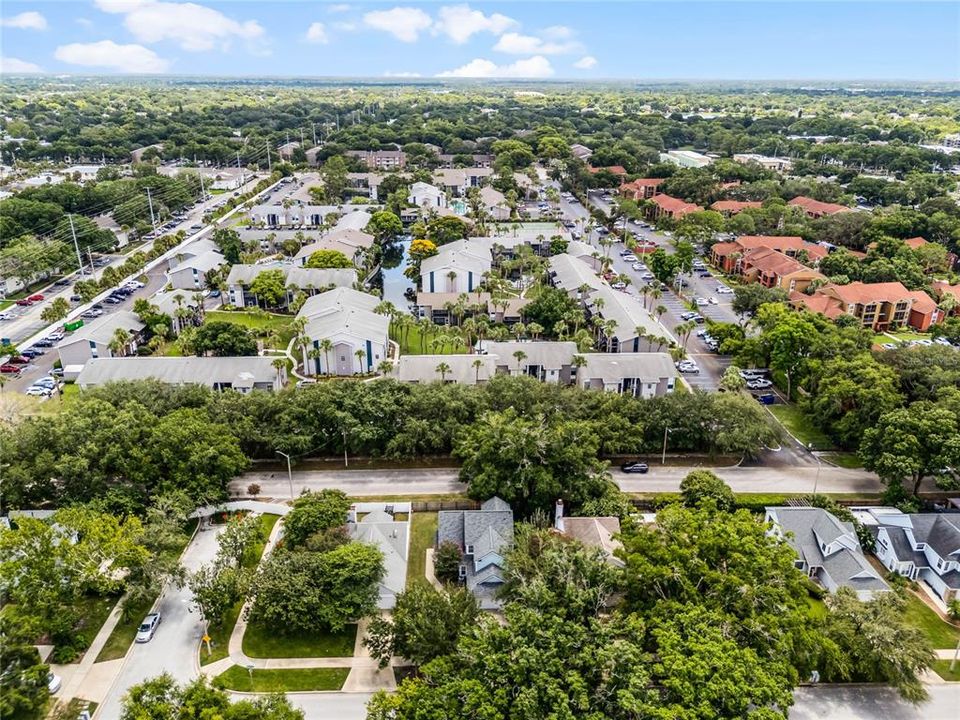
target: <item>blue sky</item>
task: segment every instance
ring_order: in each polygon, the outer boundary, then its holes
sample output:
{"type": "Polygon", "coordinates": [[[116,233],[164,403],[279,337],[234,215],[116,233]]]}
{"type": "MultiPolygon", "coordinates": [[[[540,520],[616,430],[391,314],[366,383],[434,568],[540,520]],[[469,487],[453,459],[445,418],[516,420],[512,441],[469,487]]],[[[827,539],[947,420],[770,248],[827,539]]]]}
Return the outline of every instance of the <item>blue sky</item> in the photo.
{"type": "Polygon", "coordinates": [[[802,79],[960,80],[960,4],[953,2],[680,2],[436,2],[416,3],[232,2],[152,0],[79,0],[67,2],[20,2],[4,0],[2,8],[2,73],[38,72],[91,74],[126,73],[257,76],[444,77],[513,77],[603,79],[802,79]]]}

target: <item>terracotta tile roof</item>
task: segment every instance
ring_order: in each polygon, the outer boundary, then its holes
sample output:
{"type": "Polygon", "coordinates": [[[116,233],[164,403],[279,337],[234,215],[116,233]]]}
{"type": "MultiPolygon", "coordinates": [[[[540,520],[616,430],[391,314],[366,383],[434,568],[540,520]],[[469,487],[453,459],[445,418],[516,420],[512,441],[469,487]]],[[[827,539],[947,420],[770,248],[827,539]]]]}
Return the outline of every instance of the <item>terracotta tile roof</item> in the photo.
{"type": "Polygon", "coordinates": [[[626,175],[628,174],[625,168],[619,165],[615,165],[613,166],[609,166],[596,168],[588,165],[588,171],[592,174],[596,174],[602,170],[606,170],[610,172],[615,175],[626,175]]]}
{"type": "Polygon", "coordinates": [[[761,247],[746,252],[741,261],[746,269],[755,269],[781,277],[802,271],[815,272],[794,259],[787,256],[780,252],[765,247],[761,247]]]}
{"type": "Polygon", "coordinates": [[[912,249],[916,249],[924,245],[928,244],[926,240],[922,237],[916,237],[904,240],[905,244],[912,249]]]}
{"type": "Polygon", "coordinates": [[[620,190],[638,190],[647,187],[657,187],[667,179],[665,178],[642,178],[633,180],[633,181],[621,184],[620,190]]]}
{"type": "Polygon", "coordinates": [[[721,200],[713,203],[710,207],[714,210],[721,212],[728,211],[732,213],[736,213],[748,208],[762,208],[762,203],[758,201],[747,201],[725,200],[721,200]]]}
{"type": "Polygon", "coordinates": [[[941,296],[949,294],[956,298],[960,302],[960,284],[952,285],[944,281],[934,281],[933,286],[936,293],[941,296]]]}
{"type": "Polygon", "coordinates": [[[911,291],[907,293],[908,297],[912,298],[913,302],[911,306],[911,310],[924,314],[928,314],[936,311],[937,305],[933,299],[923,291],[918,290],[916,291],[911,291]]]}
{"type": "Polygon", "coordinates": [[[813,243],[808,243],[798,236],[741,236],[735,241],[744,251],[755,248],[765,247],[782,252],[805,250],[812,261],[816,261],[828,254],[827,249],[813,243]]]}
{"type": "Polygon", "coordinates": [[[844,309],[842,303],[835,298],[819,294],[809,295],[795,291],[790,294],[789,299],[795,306],[802,305],[809,311],[822,314],[829,318],[834,319],[840,315],[844,314],[844,309]]]}
{"type": "Polygon", "coordinates": [[[658,205],[662,210],[676,214],[684,214],[704,210],[699,206],[664,194],[654,195],[651,201],[658,205]]]}
{"type": "Polygon", "coordinates": [[[803,196],[797,196],[788,202],[787,205],[803,208],[806,212],[824,215],[830,215],[851,210],[851,208],[838,204],[821,202],[814,199],[803,196]]]}
{"type": "Polygon", "coordinates": [[[723,257],[742,252],[742,247],[735,242],[723,242],[721,243],[717,243],[712,246],[712,252],[719,257],[723,257]]]}
{"type": "Polygon", "coordinates": [[[825,292],[830,292],[847,304],[867,304],[875,302],[888,302],[895,303],[912,296],[901,282],[865,283],[858,281],[845,285],[830,284],[821,289],[825,292]]]}

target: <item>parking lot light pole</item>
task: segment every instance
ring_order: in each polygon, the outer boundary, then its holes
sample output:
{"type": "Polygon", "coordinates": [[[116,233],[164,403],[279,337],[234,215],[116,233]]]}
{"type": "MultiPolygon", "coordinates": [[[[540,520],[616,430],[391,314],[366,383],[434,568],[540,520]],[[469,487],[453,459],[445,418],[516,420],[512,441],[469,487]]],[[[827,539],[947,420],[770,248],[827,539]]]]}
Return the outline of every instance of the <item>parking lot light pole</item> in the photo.
{"type": "Polygon", "coordinates": [[[285,457],[287,462],[288,478],[289,487],[291,500],[295,499],[294,498],[292,479],[291,456],[288,454],[278,450],[275,451],[275,452],[285,457]]]}
{"type": "Polygon", "coordinates": [[[662,453],[662,457],[661,464],[664,465],[667,446],[667,442],[669,433],[680,428],[675,428],[665,427],[662,453]]]}
{"type": "Polygon", "coordinates": [[[820,474],[822,466],[822,462],[818,455],[813,451],[813,443],[808,443],[808,449],[811,454],[817,462],[817,469],[813,491],[813,495],[816,496],[818,491],[818,486],[820,474]]]}

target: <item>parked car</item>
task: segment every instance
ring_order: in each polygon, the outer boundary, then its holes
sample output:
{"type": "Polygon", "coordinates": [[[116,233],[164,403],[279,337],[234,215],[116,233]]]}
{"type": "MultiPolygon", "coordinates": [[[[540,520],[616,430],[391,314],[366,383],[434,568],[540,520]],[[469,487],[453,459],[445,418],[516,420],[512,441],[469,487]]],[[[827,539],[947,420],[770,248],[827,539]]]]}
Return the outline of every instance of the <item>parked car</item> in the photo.
{"type": "Polygon", "coordinates": [[[622,257],[625,261],[633,263],[638,261],[638,258],[632,253],[630,253],[622,257]]]}
{"type": "Polygon", "coordinates": [[[626,462],[621,465],[621,471],[625,473],[636,474],[646,474],[649,468],[647,464],[637,461],[632,462],[626,462]]]}
{"type": "Polygon", "coordinates": [[[689,318],[695,322],[695,323],[700,324],[704,324],[706,320],[702,315],[696,314],[691,318],[689,318]]]}
{"type": "Polygon", "coordinates": [[[35,342],[33,347],[46,348],[51,348],[54,344],[54,342],[48,338],[46,338],[35,342]]]}
{"type": "Polygon", "coordinates": [[[48,397],[52,394],[53,390],[52,388],[38,385],[32,385],[26,390],[25,394],[29,396],[48,397]]]}
{"type": "Polygon", "coordinates": [[[150,613],[145,618],[141,624],[135,639],[136,643],[145,643],[150,641],[154,635],[161,621],[161,617],[160,613],[150,613]]]}
{"type": "Polygon", "coordinates": [[[56,367],[49,372],[54,376],[61,379],[64,375],[64,371],[62,367],[56,367]]]}
{"type": "Polygon", "coordinates": [[[33,301],[32,301],[28,298],[23,298],[16,301],[16,305],[21,306],[29,306],[33,305],[33,301]]]}
{"type": "Polygon", "coordinates": [[[627,287],[625,283],[621,282],[616,282],[611,285],[612,288],[616,290],[623,290],[627,287]]]}
{"type": "Polygon", "coordinates": [[[48,673],[48,692],[51,694],[55,694],[61,689],[62,683],[61,678],[53,673],[48,673]]]}
{"type": "Polygon", "coordinates": [[[45,300],[45,296],[42,294],[37,293],[27,298],[33,302],[42,302],[45,300]]]}
{"type": "Polygon", "coordinates": [[[775,404],[776,400],[776,394],[769,392],[763,393],[756,396],[757,400],[762,404],[767,405],[771,405],[775,404]]]}
{"type": "Polygon", "coordinates": [[[654,275],[651,273],[647,272],[642,275],[642,279],[646,281],[649,281],[654,279],[654,275]]]}
{"type": "Polygon", "coordinates": [[[68,278],[62,278],[55,281],[54,285],[62,287],[63,286],[69,285],[72,281],[68,278]]]}
{"type": "Polygon", "coordinates": [[[54,343],[58,342],[64,339],[65,336],[63,332],[58,330],[54,332],[47,336],[48,337],[44,340],[48,340],[54,343]]]}
{"type": "Polygon", "coordinates": [[[717,287],[716,292],[719,294],[732,294],[735,292],[730,288],[722,285],[717,287]]]}
{"type": "Polygon", "coordinates": [[[714,297],[710,297],[708,300],[709,303],[715,305],[719,304],[718,298],[714,297]]]}
{"type": "Polygon", "coordinates": [[[23,371],[23,366],[12,364],[7,363],[0,365],[0,373],[5,374],[18,374],[23,371]]]}
{"type": "Polygon", "coordinates": [[[769,372],[769,370],[762,368],[756,368],[752,369],[747,369],[741,370],[739,374],[744,380],[751,380],[764,378],[769,372]]]}
{"type": "Polygon", "coordinates": [[[695,302],[698,307],[702,307],[707,305],[709,301],[705,298],[701,297],[696,297],[695,302]]]}
{"type": "Polygon", "coordinates": [[[682,373],[687,374],[699,374],[700,371],[698,366],[692,361],[688,360],[684,360],[678,362],[676,366],[678,370],[682,373]]]}
{"type": "Polygon", "coordinates": [[[2,312],[4,313],[0,313],[0,320],[4,321],[8,321],[14,319],[13,315],[7,312],[2,312]]]}
{"type": "Polygon", "coordinates": [[[898,344],[896,343],[883,343],[881,347],[882,347],[887,350],[894,350],[898,348],[898,344]]]}
{"type": "Polygon", "coordinates": [[[79,295],[74,294],[69,297],[70,302],[72,302],[77,303],[82,302],[82,297],[79,295]]]}
{"type": "Polygon", "coordinates": [[[752,380],[748,380],[746,384],[748,389],[755,390],[760,390],[769,388],[773,385],[772,381],[765,379],[756,379],[752,380]]]}
{"type": "Polygon", "coordinates": [[[691,319],[698,314],[690,310],[680,314],[680,318],[686,322],[691,319]]]}
{"type": "Polygon", "coordinates": [[[21,355],[32,359],[33,358],[40,356],[44,354],[44,350],[40,348],[32,347],[21,351],[21,355]]]}
{"type": "Polygon", "coordinates": [[[30,363],[30,358],[22,355],[14,355],[9,358],[8,361],[9,364],[18,365],[25,365],[30,363]]]}

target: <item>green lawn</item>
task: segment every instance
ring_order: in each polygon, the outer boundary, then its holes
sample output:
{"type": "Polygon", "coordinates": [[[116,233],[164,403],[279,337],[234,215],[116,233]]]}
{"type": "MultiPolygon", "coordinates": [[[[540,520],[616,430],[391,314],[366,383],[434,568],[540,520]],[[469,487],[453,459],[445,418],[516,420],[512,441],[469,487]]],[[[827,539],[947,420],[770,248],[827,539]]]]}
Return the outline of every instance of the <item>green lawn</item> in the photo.
{"type": "Polygon", "coordinates": [[[910,592],[906,594],[907,604],[904,614],[907,621],[922,631],[927,637],[935,649],[954,649],[960,639],[960,627],[949,624],[943,620],[929,607],[921,600],[910,592]]]}
{"type": "Polygon", "coordinates": [[[398,337],[399,333],[395,332],[391,335],[392,339],[400,344],[402,355],[439,354],[449,354],[467,352],[462,344],[455,350],[452,343],[446,342],[441,346],[437,347],[433,346],[433,340],[440,335],[441,326],[437,326],[437,330],[423,335],[417,326],[412,326],[407,330],[403,331],[403,338],[398,337]]]}
{"type": "MultiPolygon", "coordinates": [[[[116,595],[105,596],[89,595],[81,598],[77,603],[77,608],[80,614],[80,625],[77,629],[78,633],[83,633],[89,642],[92,642],[99,630],[107,620],[118,599],[116,595]]],[[[84,653],[80,653],[72,662],[79,663],[84,653]]]]}
{"type": "Polygon", "coordinates": [[[956,664],[953,670],[950,670],[951,660],[944,659],[934,660],[933,667],[934,671],[943,679],[950,682],[960,682],[960,659],[956,664]]]}
{"type": "Polygon", "coordinates": [[[5,309],[14,305],[14,301],[10,300],[0,300],[0,310],[5,310],[5,309]]]}
{"type": "MultiPolygon", "coordinates": [[[[211,653],[207,652],[206,644],[201,643],[199,651],[200,655],[200,664],[204,665],[215,662],[228,656],[229,640],[243,606],[243,600],[236,602],[226,614],[220,625],[208,627],[211,653]]],[[[265,514],[260,516],[261,526],[264,540],[254,546],[253,550],[243,564],[245,568],[252,569],[256,567],[263,553],[268,538],[274,526],[279,519],[279,515],[265,514]]]]}
{"type": "MultiPolygon", "coordinates": [[[[127,610],[124,617],[117,623],[97,657],[95,662],[103,662],[124,657],[135,638],[138,628],[144,617],[154,605],[155,597],[130,606],[127,610]]],[[[181,542],[175,552],[177,556],[181,554],[192,537],[197,521],[192,519],[184,529],[181,542]]]]}
{"type": "Polygon", "coordinates": [[[808,614],[811,619],[822,619],[826,618],[828,612],[824,601],[808,595],[807,600],[809,608],[808,609],[808,614]]]}
{"type": "Polygon", "coordinates": [[[214,679],[214,685],[221,688],[243,692],[262,692],[337,691],[341,689],[349,673],[349,668],[272,669],[253,669],[252,674],[245,668],[235,665],[214,679]]]}
{"type": "Polygon", "coordinates": [[[293,316],[274,315],[264,312],[245,311],[206,311],[206,322],[229,322],[241,325],[262,335],[266,335],[276,331],[280,336],[284,347],[293,338],[294,333],[291,327],[293,320],[293,316]]]}
{"type": "Polygon", "coordinates": [[[863,464],[857,453],[825,453],[822,457],[822,459],[840,467],[848,469],[859,469],[863,468],[863,464]]]}
{"type": "Polygon", "coordinates": [[[875,336],[875,343],[880,344],[894,342],[891,337],[900,342],[908,342],[917,340],[928,339],[931,337],[929,333],[919,333],[911,331],[896,331],[898,332],[878,333],[875,336]]]}
{"type": "Polygon", "coordinates": [[[425,574],[426,556],[426,550],[434,545],[438,519],[438,512],[418,512],[413,514],[410,531],[410,547],[408,557],[407,585],[415,582],[426,582],[425,574]]]}
{"type": "Polygon", "coordinates": [[[787,430],[802,443],[808,446],[812,445],[814,449],[823,450],[834,449],[834,444],[796,405],[776,404],[767,407],[770,411],[787,430]]]}
{"type": "Polygon", "coordinates": [[[264,626],[251,622],[244,633],[242,649],[247,656],[258,658],[327,657],[353,657],[357,630],[357,625],[349,625],[338,633],[328,633],[320,631],[310,633],[280,634],[277,628],[264,626]]]}

